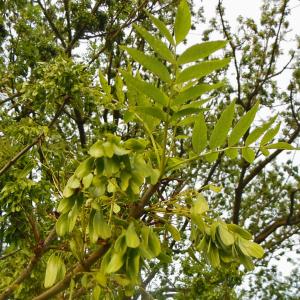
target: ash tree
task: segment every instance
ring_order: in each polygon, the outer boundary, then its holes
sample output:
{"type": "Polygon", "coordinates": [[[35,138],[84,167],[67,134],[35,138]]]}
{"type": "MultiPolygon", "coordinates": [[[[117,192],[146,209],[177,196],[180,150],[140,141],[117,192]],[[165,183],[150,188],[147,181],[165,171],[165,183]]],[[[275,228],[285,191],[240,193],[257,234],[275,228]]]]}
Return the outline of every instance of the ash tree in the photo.
{"type": "Polygon", "coordinates": [[[288,93],[279,93],[273,79],[282,72],[276,69],[275,62],[280,53],[281,30],[286,27],[288,1],[284,1],[281,7],[268,15],[271,8],[266,4],[264,26],[271,30],[258,32],[252,20],[240,21],[242,28],[254,28],[251,39],[268,39],[267,45],[255,41],[247,47],[243,45],[244,36],[231,34],[220,1],[218,7],[220,22],[212,21],[212,29],[204,34],[203,40],[189,47],[183,45],[192,27],[191,4],[184,0],[178,1],[9,1],[1,2],[1,48],[0,177],[0,238],[0,299],[123,299],[181,297],[235,297],[234,288],[246,274],[260,264],[294,234],[298,233],[300,218],[297,205],[298,187],[293,180],[282,181],[287,174],[298,180],[297,169],[288,164],[283,172],[280,166],[266,168],[283,150],[296,151],[294,143],[300,130],[294,98],[299,87],[296,71],[288,93]],[[277,96],[279,101],[287,101],[291,111],[262,120],[257,117],[267,107],[271,106],[277,96]],[[232,64],[236,71],[237,89],[226,78],[232,64]],[[224,36],[221,40],[208,40],[212,30],[223,32],[224,36]],[[283,190],[283,202],[272,198],[277,189],[283,190]],[[173,272],[176,283],[169,278],[173,272]]]}

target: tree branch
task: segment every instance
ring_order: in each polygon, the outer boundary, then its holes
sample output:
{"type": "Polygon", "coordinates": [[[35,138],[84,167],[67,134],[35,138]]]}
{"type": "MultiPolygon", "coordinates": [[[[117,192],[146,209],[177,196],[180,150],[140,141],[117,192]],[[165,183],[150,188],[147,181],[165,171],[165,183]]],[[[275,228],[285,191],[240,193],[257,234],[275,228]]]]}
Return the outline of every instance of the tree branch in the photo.
{"type": "MultiPolygon", "coordinates": [[[[34,146],[40,142],[44,137],[45,135],[43,131],[42,133],[37,136],[31,143],[24,148],[11,159],[0,169],[0,176],[4,174],[9,168],[17,162],[19,158],[20,158],[26,153],[34,146]]],[[[53,126],[63,111],[63,108],[70,98],[69,96],[65,96],[63,104],[60,106],[52,120],[49,124],[48,127],[49,128],[53,127],[53,126]]]]}
{"type": "Polygon", "coordinates": [[[241,171],[237,188],[235,190],[235,198],[234,202],[233,211],[232,221],[234,224],[238,224],[239,222],[239,217],[242,199],[243,191],[245,186],[244,185],[244,177],[247,170],[249,166],[250,165],[243,160],[244,165],[243,166],[241,171]]]}
{"type": "MultiPolygon", "coordinates": [[[[279,42],[281,28],[284,21],[285,12],[287,7],[288,1],[289,0],[284,0],[281,9],[280,7],[281,12],[281,16],[279,22],[278,28],[276,34],[275,40],[272,48],[271,55],[268,66],[267,70],[263,79],[257,78],[257,83],[253,91],[248,97],[248,106],[250,106],[252,101],[257,95],[262,86],[265,82],[276,75],[273,74],[274,76],[270,76],[271,70],[272,70],[272,66],[275,61],[276,50],[278,46],[278,42],[279,42]]],[[[283,71],[286,67],[285,66],[282,70],[283,73],[283,71]]],[[[280,74],[281,72],[277,73],[280,74]]],[[[290,63],[289,61],[288,64],[290,63]]]]}
{"type": "Polygon", "coordinates": [[[40,259],[43,254],[47,251],[50,243],[55,237],[56,235],[56,231],[55,226],[50,232],[47,237],[43,244],[40,244],[40,247],[36,248],[35,254],[30,260],[27,266],[19,276],[19,277],[12,282],[4,291],[4,292],[0,294],[0,300],[4,300],[8,298],[14,291],[19,285],[21,283],[30,275],[33,269],[40,259]]]}
{"type": "Polygon", "coordinates": [[[141,198],[138,202],[133,204],[130,209],[129,215],[134,218],[136,219],[140,218],[143,214],[144,212],[144,208],[147,204],[149,201],[151,197],[157,190],[159,186],[159,182],[154,185],[150,185],[141,198]]]}
{"type": "MultiPolygon", "coordinates": [[[[285,151],[281,149],[279,149],[275,151],[269,156],[264,160],[259,163],[245,178],[243,182],[242,188],[243,188],[251,182],[262,170],[263,169],[283,151],[285,151]]],[[[291,143],[299,136],[300,130],[300,126],[297,128],[296,128],[294,132],[291,136],[287,142],[290,143],[291,143]]]]}
{"type": "Polygon", "coordinates": [[[107,49],[108,45],[108,41],[112,41],[120,32],[123,29],[127,27],[138,19],[138,15],[137,17],[133,19],[134,15],[145,7],[149,1],[150,0],[146,0],[142,2],[136,10],[132,10],[132,11],[127,19],[123,25],[121,26],[116,30],[108,33],[108,38],[107,36],[106,42],[102,48],[94,55],[88,64],[89,67],[96,59],[98,59],[101,54],[107,49]]]}
{"type": "Polygon", "coordinates": [[[236,72],[236,79],[238,90],[238,94],[236,103],[240,104],[244,109],[245,107],[245,106],[241,99],[241,83],[240,70],[238,64],[236,52],[236,44],[235,46],[226,27],[224,18],[222,4],[222,0],[219,0],[217,7],[217,11],[218,11],[220,16],[222,27],[223,32],[226,38],[227,39],[232,50],[233,60],[234,58],[234,64],[236,72]]]}
{"type": "Polygon", "coordinates": [[[0,101],[0,106],[6,103],[7,102],[12,100],[22,95],[22,93],[18,92],[0,101]]]}
{"type": "Polygon", "coordinates": [[[57,38],[61,41],[63,48],[65,48],[67,47],[65,42],[57,27],[55,25],[53,21],[49,15],[46,8],[43,6],[40,0],[37,0],[37,1],[43,12],[52,30],[57,38]]]}
{"type": "Polygon", "coordinates": [[[289,226],[290,225],[295,225],[300,223],[300,214],[297,215],[291,218],[287,217],[285,217],[278,219],[264,229],[254,238],[254,242],[259,243],[259,244],[263,242],[273,233],[279,228],[287,225],[288,219],[289,219],[289,226]]]}
{"type": "MultiPolygon", "coordinates": [[[[82,26],[74,33],[73,39],[70,42],[66,48],[65,52],[68,53],[69,56],[71,56],[71,51],[76,42],[78,41],[83,34],[85,28],[86,27],[82,26]]],[[[91,12],[92,15],[94,15],[97,11],[99,7],[100,6],[102,1],[101,0],[97,0],[91,12]]]]}
{"type": "Polygon", "coordinates": [[[73,276],[88,269],[91,266],[101,257],[106,253],[110,246],[110,244],[109,243],[95,251],[90,254],[86,259],[81,262],[78,262],[66,275],[63,280],[60,281],[50,288],[41,294],[32,299],[34,300],[39,300],[50,299],[67,288],[73,276]]]}
{"type": "Polygon", "coordinates": [[[77,108],[74,108],[75,120],[75,121],[77,125],[78,130],[81,144],[81,147],[84,148],[86,147],[86,135],[84,127],[84,120],[80,112],[77,108]]]}

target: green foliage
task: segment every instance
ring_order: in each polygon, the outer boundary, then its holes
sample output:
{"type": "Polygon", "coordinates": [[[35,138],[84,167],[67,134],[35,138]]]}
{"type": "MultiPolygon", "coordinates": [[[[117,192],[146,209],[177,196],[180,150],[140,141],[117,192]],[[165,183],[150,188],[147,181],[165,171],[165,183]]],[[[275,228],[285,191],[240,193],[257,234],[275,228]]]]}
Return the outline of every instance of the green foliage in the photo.
{"type": "MultiPolygon", "coordinates": [[[[272,160],[272,153],[296,149],[278,135],[281,126],[274,117],[257,125],[259,116],[266,103],[264,99],[256,102],[254,95],[248,105],[228,94],[231,87],[222,77],[232,60],[227,56],[210,58],[217,51],[233,45],[224,40],[204,41],[188,48],[180,54],[177,46],[182,46],[192,26],[190,4],[187,0],[180,0],[177,6],[165,7],[160,17],[154,16],[148,3],[109,1],[103,3],[90,1],[47,3],[47,8],[40,2],[27,4],[22,1],[8,1],[4,5],[8,12],[0,21],[4,51],[1,57],[1,93],[9,99],[0,100],[3,109],[0,113],[0,157],[2,162],[0,172],[0,270],[0,299],[48,299],[62,295],[71,299],[120,299],[144,296],[148,275],[162,285],[150,293],[158,299],[165,299],[165,290],[172,278],[179,279],[175,298],[206,299],[237,299],[234,289],[246,272],[254,269],[259,258],[263,263],[269,254],[260,244],[269,228],[260,230],[260,204],[256,185],[244,190],[248,182],[260,175],[262,157],[272,160]],[[74,50],[81,44],[80,38],[89,41],[86,57],[77,57],[74,50]],[[249,211],[248,220],[236,202],[243,193],[248,195],[242,204],[249,211]],[[35,49],[29,42],[39,37],[39,43],[35,49]],[[124,29],[134,22],[132,34],[124,29]],[[18,11],[21,20],[16,19],[14,10],[18,11]],[[21,44],[15,43],[15,34],[21,44]]],[[[260,197],[271,197],[270,182],[284,183],[270,171],[255,184],[262,185],[260,197]]],[[[285,224],[296,222],[292,211],[299,208],[291,204],[290,214],[285,224]]],[[[298,179],[297,170],[287,167],[286,172],[298,179]]],[[[266,214],[268,220],[274,214],[273,205],[266,214]]],[[[290,187],[289,194],[295,196],[298,189],[290,187]]]]}

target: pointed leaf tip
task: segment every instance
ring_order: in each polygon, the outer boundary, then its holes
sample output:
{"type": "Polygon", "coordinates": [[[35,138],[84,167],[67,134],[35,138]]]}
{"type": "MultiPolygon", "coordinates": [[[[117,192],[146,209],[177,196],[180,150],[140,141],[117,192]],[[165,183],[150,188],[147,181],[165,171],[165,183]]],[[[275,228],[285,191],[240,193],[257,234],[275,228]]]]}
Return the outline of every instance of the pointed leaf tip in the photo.
{"type": "Polygon", "coordinates": [[[177,45],[184,40],[190,30],[191,26],[191,15],[189,6],[186,0],[181,0],[179,5],[178,8],[175,20],[174,28],[176,43],[177,45]]]}

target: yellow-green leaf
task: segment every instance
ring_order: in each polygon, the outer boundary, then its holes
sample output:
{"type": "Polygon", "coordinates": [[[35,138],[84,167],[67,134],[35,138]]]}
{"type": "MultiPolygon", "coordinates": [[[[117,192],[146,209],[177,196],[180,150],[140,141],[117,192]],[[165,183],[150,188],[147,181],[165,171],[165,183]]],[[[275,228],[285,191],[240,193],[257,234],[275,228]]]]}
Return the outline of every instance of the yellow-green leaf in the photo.
{"type": "Polygon", "coordinates": [[[191,26],[191,15],[189,6],[186,0],[181,0],[177,10],[175,21],[174,28],[176,43],[177,45],[184,40],[190,30],[191,26]]]}
{"type": "Polygon", "coordinates": [[[140,51],[132,48],[124,47],[120,47],[125,50],[126,50],[133,59],[139,63],[144,67],[149,70],[156,75],[162,80],[167,83],[171,82],[170,74],[169,74],[168,70],[163,63],[154,57],[152,56],[147,55],[140,51]]]}
{"type": "Polygon", "coordinates": [[[207,57],[214,52],[222,48],[224,48],[227,43],[227,41],[210,41],[194,45],[190,47],[181,54],[176,62],[180,65],[195,61],[199,59],[201,59],[207,57]]]}
{"type": "Polygon", "coordinates": [[[219,119],[214,127],[213,131],[211,135],[209,144],[211,149],[214,149],[218,147],[223,145],[226,139],[228,133],[231,127],[234,115],[235,105],[235,101],[232,101],[230,105],[228,105],[222,113],[219,119]]]}
{"type": "Polygon", "coordinates": [[[260,146],[264,146],[274,138],[277,134],[280,128],[280,124],[281,126],[280,122],[275,128],[272,128],[267,131],[262,138],[261,143],[260,141],[260,146]]]}
{"type": "Polygon", "coordinates": [[[195,65],[186,68],[182,71],[179,74],[176,81],[178,83],[183,83],[193,79],[199,79],[211,73],[216,70],[218,70],[226,66],[230,61],[229,57],[224,59],[220,59],[201,62],[195,65]]]}
{"type": "Polygon", "coordinates": [[[291,145],[285,142],[278,142],[276,143],[270,144],[265,146],[266,149],[274,149],[289,150],[293,150],[297,149],[295,148],[291,145]]]}
{"type": "Polygon", "coordinates": [[[68,232],[69,228],[69,223],[68,214],[61,214],[56,223],[56,231],[58,235],[59,236],[63,236],[68,232]]]}
{"type": "Polygon", "coordinates": [[[227,227],[229,230],[238,234],[242,237],[248,240],[252,239],[252,236],[250,232],[246,230],[235,224],[227,224],[227,227]]]}
{"type": "Polygon", "coordinates": [[[107,222],[105,220],[103,214],[99,211],[97,211],[94,216],[93,221],[93,229],[97,235],[103,239],[107,239],[111,237],[111,229],[107,222]]]}
{"type": "Polygon", "coordinates": [[[199,114],[194,124],[194,126],[192,136],[192,143],[193,149],[196,154],[200,154],[206,147],[207,143],[207,128],[203,113],[199,113],[199,114]]]}
{"type": "Polygon", "coordinates": [[[233,244],[234,242],[234,238],[232,234],[231,234],[227,228],[227,225],[220,224],[217,229],[219,236],[222,242],[225,246],[229,246],[233,244]]]}
{"type": "Polygon", "coordinates": [[[148,240],[148,246],[149,250],[153,253],[155,257],[159,255],[161,251],[161,246],[160,241],[157,235],[151,230],[150,229],[148,240]]]}
{"type": "Polygon", "coordinates": [[[238,143],[239,141],[250,127],[253,121],[258,110],[259,104],[259,102],[257,102],[238,122],[233,129],[228,139],[228,146],[232,146],[238,143]]]}
{"type": "Polygon", "coordinates": [[[252,163],[255,159],[255,151],[252,149],[248,147],[244,147],[246,148],[242,148],[242,156],[247,162],[252,163]]]}
{"type": "Polygon", "coordinates": [[[175,43],[173,38],[171,34],[164,23],[160,20],[156,18],[152,15],[146,12],[146,13],[153,23],[158,29],[161,34],[166,37],[169,42],[174,46],[175,46],[175,43]]]}
{"type": "Polygon", "coordinates": [[[207,202],[202,194],[198,194],[197,199],[194,201],[193,201],[191,209],[191,214],[197,215],[202,214],[208,211],[209,209],[208,203],[207,202]]]}
{"type": "Polygon", "coordinates": [[[179,105],[186,103],[189,100],[197,99],[200,96],[205,93],[210,91],[221,87],[224,86],[224,82],[219,82],[215,84],[199,84],[195,86],[189,88],[180,92],[175,98],[172,104],[179,105]]]}
{"type": "Polygon", "coordinates": [[[122,267],[124,263],[124,259],[122,254],[118,253],[114,253],[111,258],[105,270],[107,274],[108,273],[113,273],[117,271],[122,267]]]}
{"type": "Polygon", "coordinates": [[[256,128],[251,132],[250,133],[247,138],[245,142],[245,145],[248,146],[257,140],[258,140],[261,135],[265,133],[265,131],[269,129],[272,124],[273,124],[277,117],[278,116],[276,116],[272,118],[267,122],[260,126],[256,128]]]}
{"type": "Polygon", "coordinates": [[[137,248],[140,244],[140,240],[135,230],[135,227],[133,222],[132,221],[127,229],[126,234],[126,242],[128,247],[133,248],[137,248]]]}
{"type": "Polygon", "coordinates": [[[181,240],[181,236],[179,231],[171,224],[167,223],[169,224],[166,224],[166,229],[170,232],[172,236],[175,241],[179,241],[181,240]]]}
{"type": "Polygon", "coordinates": [[[149,32],[142,27],[137,25],[134,25],[135,30],[147,41],[154,51],[164,59],[172,63],[175,63],[176,61],[173,54],[172,53],[166,45],[159,39],[150,34],[149,32]]]}
{"type": "Polygon", "coordinates": [[[59,263],[60,263],[58,255],[52,254],[49,258],[47,262],[46,271],[45,275],[44,284],[45,288],[48,288],[52,286],[56,281],[58,271],[60,267],[59,263]]]}
{"type": "Polygon", "coordinates": [[[131,85],[129,86],[133,88],[138,92],[141,92],[152,99],[158,103],[162,104],[163,106],[167,106],[169,101],[167,95],[162,91],[153,85],[146,82],[137,78],[132,77],[128,72],[122,71],[122,74],[126,81],[127,85],[131,85]]]}

